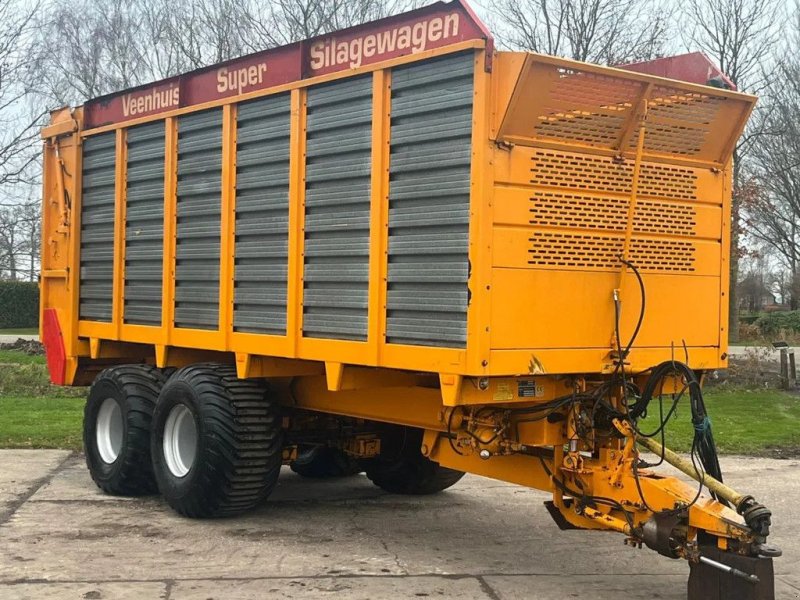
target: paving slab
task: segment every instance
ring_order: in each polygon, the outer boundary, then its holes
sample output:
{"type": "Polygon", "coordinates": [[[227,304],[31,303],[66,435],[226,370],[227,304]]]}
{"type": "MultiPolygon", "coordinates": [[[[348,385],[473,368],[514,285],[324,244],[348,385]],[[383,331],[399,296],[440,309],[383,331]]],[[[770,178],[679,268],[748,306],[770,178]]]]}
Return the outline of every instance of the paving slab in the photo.
{"type": "Polygon", "coordinates": [[[67,599],[96,600],[153,600],[166,597],[168,585],[160,582],[133,582],[111,583],[62,583],[56,584],[44,583],[0,584],[0,596],[5,600],[58,600],[67,599]]]}
{"type": "Polygon", "coordinates": [[[170,591],[170,600],[221,600],[235,597],[240,600],[327,598],[346,598],[350,600],[372,600],[379,598],[457,598],[461,600],[491,600],[492,595],[481,580],[471,577],[399,577],[383,576],[379,577],[339,577],[242,580],[176,582],[170,591]]]}
{"type": "Polygon", "coordinates": [[[53,474],[70,455],[70,451],[56,450],[1,450],[0,455],[0,524],[13,512],[15,507],[29,497],[50,479],[53,474]]]}
{"type": "MultiPolygon", "coordinates": [[[[166,598],[356,598],[446,597],[503,599],[512,598],[684,598],[688,567],[683,561],[668,560],[650,551],[627,548],[619,535],[605,532],[559,531],[542,506],[548,494],[469,475],[443,494],[425,497],[392,496],[376,488],[362,475],[336,480],[307,480],[285,469],[270,500],[251,513],[231,519],[194,521],[175,515],[160,497],[116,498],[102,495],[90,480],[81,455],[27,451],[0,451],[0,465],[12,464],[19,475],[0,469],[0,498],[11,498],[10,512],[0,530],[0,598],[166,598]]],[[[800,461],[725,457],[722,462],[728,483],[754,494],[774,511],[774,541],[786,554],[775,562],[780,598],[796,598],[800,585],[800,506],[800,461]]]]}

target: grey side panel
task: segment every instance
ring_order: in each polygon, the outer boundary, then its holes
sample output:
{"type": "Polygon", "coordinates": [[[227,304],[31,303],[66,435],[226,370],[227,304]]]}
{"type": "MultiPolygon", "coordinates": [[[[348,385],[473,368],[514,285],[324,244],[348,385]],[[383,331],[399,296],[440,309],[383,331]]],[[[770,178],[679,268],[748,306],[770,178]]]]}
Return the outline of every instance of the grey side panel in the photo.
{"type": "Polygon", "coordinates": [[[367,336],[367,320],[372,108],[372,77],[367,76],[337,81],[309,89],[307,100],[307,139],[304,279],[304,335],[310,337],[357,340],[365,340],[367,336]]]}
{"type": "Polygon", "coordinates": [[[80,319],[105,322],[112,321],[114,237],[115,203],[115,158],[116,136],[114,131],[86,138],[83,147],[81,213],[80,274],[80,319]]]}
{"type": "Polygon", "coordinates": [[[282,94],[240,104],[238,108],[237,143],[235,273],[234,330],[239,331],[286,335],[287,293],[289,181],[290,95],[282,94]]]}
{"type": "Polygon", "coordinates": [[[221,198],[222,126],[222,109],[213,109],[180,117],[178,121],[178,160],[176,254],[175,327],[217,330],[219,321],[219,273],[220,251],[221,198]]]}
{"type": "Polygon", "coordinates": [[[162,320],[161,311],[164,231],[163,227],[164,205],[165,122],[157,122],[130,128],[127,132],[126,224],[125,245],[125,270],[124,319],[126,323],[149,325],[160,325],[162,320]]]}
{"type": "Polygon", "coordinates": [[[469,214],[473,79],[473,55],[468,53],[431,60],[393,69],[392,80],[388,290],[387,295],[387,342],[428,346],[462,347],[466,345],[469,214]]]}

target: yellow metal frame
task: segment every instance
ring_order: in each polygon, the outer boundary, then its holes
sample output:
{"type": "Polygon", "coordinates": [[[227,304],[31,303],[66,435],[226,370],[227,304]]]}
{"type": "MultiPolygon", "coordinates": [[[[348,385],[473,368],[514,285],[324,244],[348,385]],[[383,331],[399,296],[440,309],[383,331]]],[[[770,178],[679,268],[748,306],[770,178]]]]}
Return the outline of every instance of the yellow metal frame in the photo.
{"type": "Polygon", "coordinates": [[[389,185],[388,177],[390,144],[391,70],[383,69],[373,72],[373,109],[375,113],[372,125],[372,161],[370,215],[370,243],[367,340],[369,348],[367,358],[368,364],[377,365],[381,364],[386,325],[387,263],[384,259],[388,251],[389,185]]]}
{"type": "MultiPolygon", "coordinates": [[[[171,364],[170,349],[182,348],[235,354],[240,376],[257,376],[260,361],[269,357],[285,359],[303,373],[302,360],[327,364],[331,373],[341,372],[346,364],[431,372],[437,374],[445,405],[462,404],[464,377],[606,372],[613,368],[607,340],[574,346],[545,345],[535,348],[503,343],[504,315],[525,315],[527,302],[538,293],[524,279],[533,271],[519,259],[526,253],[527,235],[524,190],[517,182],[529,175],[528,156],[532,148],[553,146],[525,141],[517,129],[512,138],[525,143],[517,148],[496,145],[495,136],[508,136],[508,113],[520,105],[521,79],[527,71],[573,63],[536,55],[497,54],[494,72],[486,72],[484,42],[470,41],[336,74],[327,75],[110,126],[82,131],[80,110],[69,117],[77,124],[71,128],[62,113],[48,130],[60,144],[79,143],[83,137],[113,130],[117,132],[117,188],[113,317],[111,324],[77,320],[77,280],[71,288],[71,303],[60,316],[65,339],[70,340],[68,355],[75,365],[79,356],[98,357],[110,342],[132,342],[152,346],[154,362],[160,366],[171,364]],[[394,66],[465,50],[474,52],[474,85],[470,183],[469,280],[470,302],[467,313],[467,343],[463,349],[387,344],[385,337],[387,271],[391,72],[394,66]],[[363,73],[373,74],[373,101],[368,333],[366,342],[307,338],[303,336],[303,274],[306,107],[307,86],[363,73]],[[283,91],[291,94],[287,335],[261,335],[233,331],[236,157],[235,150],[237,103],[246,100],[283,91]],[[174,327],[174,302],[177,153],[177,116],[221,105],[223,112],[223,164],[221,214],[219,329],[215,332],[174,327]],[[126,128],[165,117],[166,139],[162,323],[160,327],[124,324],[124,294],[125,136],[126,128]],[[521,275],[515,294],[508,294],[509,274],[521,275]]],[[[710,209],[697,208],[703,240],[720,239],[705,224],[718,220],[717,206],[728,209],[730,186],[713,191],[729,175],[726,169],[698,174],[700,185],[709,178],[711,194],[698,199],[698,208],[712,198],[710,209]]],[[[69,157],[73,203],[69,260],[62,265],[74,281],[79,258],[80,151],[69,157]]],[[[699,344],[690,344],[692,367],[705,368],[724,366],[722,335],[699,344]]],[[[670,356],[669,344],[639,345],[631,358],[631,370],[643,370],[670,356]]],[[[726,281],[725,268],[720,271],[712,253],[702,252],[697,267],[715,273],[721,295],[726,281]]],[[[629,245],[638,194],[633,186],[624,243],[629,245]]],[[[610,70],[650,89],[659,78],[610,70]]],[[[576,150],[604,157],[604,149],[580,147],[576,150]]],[[[742,102],[747,96],[721,91],[719,95],[742,102]]],[[[608,74],[609,69],[580,65],[585,71],[608,74]]],[[[623,323],[629,324],[635,303],[627,305],[623,323]]],[[[624,270],[618,273],[620,285],[632,285],[624,270]]],[[[643,159],[641,132],[636,172],[643,159]]],[[[714,320],[722,315],[725,302],[720,300],[714,320]]],[[[43,306],[52,306],[48,291],[43,294],[43,306]]],[[[633,111],[630,120],[644,118],[643,111],[633,111]]],[[[45,172],[47,186],[53,177],[51,166],[45,172]]],[[[571,270],[569,276],[580,282],[584,276],[571,270]]],[[[561,144],[575,152],[575,144],[561,144]]]]}

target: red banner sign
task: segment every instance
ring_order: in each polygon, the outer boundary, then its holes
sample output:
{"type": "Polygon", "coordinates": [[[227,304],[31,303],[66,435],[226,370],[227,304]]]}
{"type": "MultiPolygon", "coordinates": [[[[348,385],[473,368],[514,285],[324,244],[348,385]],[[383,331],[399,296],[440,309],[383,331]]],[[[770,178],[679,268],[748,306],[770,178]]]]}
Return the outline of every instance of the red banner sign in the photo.
{"type": "Polygon", "coordinates": [[[491,52],[491,34],[462,0],[447,3],[440,2],[424,8],[301,42],[261,52],[208,67],[183,75],[88,101],[84,110],[85,127],[91,128],[157,114],[179,108],[264,89],[310,77],[358,68],[398,57],[444,47],[468,40],[485,39],[491,52]]]}

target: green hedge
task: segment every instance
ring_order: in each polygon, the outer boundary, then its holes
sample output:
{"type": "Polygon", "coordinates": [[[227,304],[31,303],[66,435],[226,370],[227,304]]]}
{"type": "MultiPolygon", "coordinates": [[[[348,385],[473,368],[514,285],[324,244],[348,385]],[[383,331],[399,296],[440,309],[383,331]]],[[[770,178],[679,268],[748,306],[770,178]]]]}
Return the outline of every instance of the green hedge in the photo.
{"type": "Polygon", "coordinates": [[[796,333],[800,332],[800,311],[788,311],[786,312],[777,312],[764,314],[755,321],[755,324],[763,335],[771,335],[778,334],[782,332],[791,332],[796,333]]]}
{"type": "Polygon", "coordinates": [[[25,328],[33,328],[38,327],[39,309],[39,291],[37,282],[0,281],[0,329],[25,328]]]}

